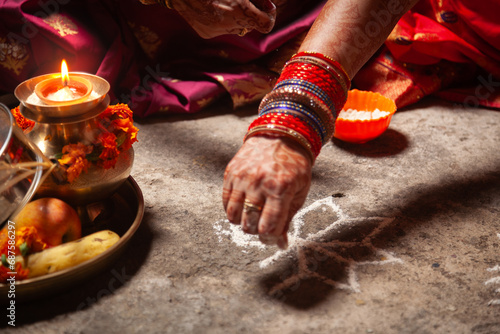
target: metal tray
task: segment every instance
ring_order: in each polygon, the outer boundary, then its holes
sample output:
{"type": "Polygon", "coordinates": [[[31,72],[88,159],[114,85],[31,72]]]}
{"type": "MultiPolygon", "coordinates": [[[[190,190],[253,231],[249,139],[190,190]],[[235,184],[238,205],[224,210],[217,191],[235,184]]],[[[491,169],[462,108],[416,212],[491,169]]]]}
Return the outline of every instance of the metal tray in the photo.
{"type": "Polygon", "coordinates": [[[62,291],[74,286],[97,274],[107,268],[120,256],[140,225],[144,214],[144,200],[141,190],[133,178],[129,176],[116,193],[103,203],[105,208],[99,216],[94,220],[94,224],[90,226],[82,225],[82,234],[87,235],[98,230],[109,229],[120,235],[120,239],[117,243],[101,254],[74,267],[42,276],[15,282],[15,298],[8,298],[10,284],[0,284],[0,304],[9,303],[10,299],[20,302],[35,299],[62,291]]]}

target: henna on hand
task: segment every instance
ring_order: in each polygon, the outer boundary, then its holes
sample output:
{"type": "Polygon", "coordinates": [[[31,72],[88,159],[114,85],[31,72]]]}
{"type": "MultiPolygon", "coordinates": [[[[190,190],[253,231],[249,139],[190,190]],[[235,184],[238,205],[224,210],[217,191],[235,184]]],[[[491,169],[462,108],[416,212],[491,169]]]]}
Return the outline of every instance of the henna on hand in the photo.
{"type": "Polygon", "coordinates": [[[249,0],[172,0],[171,5],[191,26],[202,38],[211,38],[225,34],[239,34],[243,31],[247,32],[252,30],[256,30],[262,33],[267,33],[271,31],[274,26],[276,15],[276,8],[270,0],[253,0],[255,4],[249,0]]]}
{"type": "Polygon", "coordinates": [[[244,231],[248,233],[258,233],[260,240],[267,244],[277,244],[283,248],[286,244],[286,234],[288,230],[289,223],[295,214],[303,205],[310,187],[312,165],[307,153],[302,147],[291,140],[284,138],[270,138],[262,136],[257,136],[248,139],[228,165],[225,171],[223,189],[223,203],[229,221],[235,224],[241,224],[244,231]],[[248,212],[243,211],[245,198],[257,206],[262,206],[262,210],[258,215],[256,211],[248,212]]]}

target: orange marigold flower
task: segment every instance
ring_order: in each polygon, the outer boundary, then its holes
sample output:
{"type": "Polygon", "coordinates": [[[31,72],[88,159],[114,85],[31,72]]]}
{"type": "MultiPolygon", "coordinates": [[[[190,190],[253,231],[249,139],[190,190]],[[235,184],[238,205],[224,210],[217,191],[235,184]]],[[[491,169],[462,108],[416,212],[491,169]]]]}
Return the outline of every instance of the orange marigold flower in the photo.
{"type": "Polygon", "coordinates": [[[16,231],[16,248],[19,249],[22,244],[26,243],[26,245],[31,252],[38,252],[44,249],[48,248],[48,245],[42,241],[38,234],[36,227],[32,226],[25,226],[16,231]]]}
{"type": "Polygon", "coordinates": [[[121,103],[122,104],[117,104],[113,106],[111,106],[113,114],[115,114],[121,117],[122,118],[128,118],[132,119],[133,115],[133,113],[127,104],[121,103]]]}
{"type": "Polygon", "coordinates": [[[118,158],[119,152],[117,148],[116,135],[110,132],[103,132],[97,137],[102,147],[102,150],[99,156],[102,166],[106,169],[113,168],[116,164],[118,158]]]}
{"type": "MultiPolygon", "coordinates": [[[[30,239],[33,237],[32,232],[25,231],[21,228],[20,230],[15,232],[15,239],[18,239],[15,244],[9,244],[9,241],[12,240],[9,236],[9,231],[14,234],[14,231],[5,228],[0,231],[0,256],[2,256],[2,262],[0,262],[0,283],[6,283],[8,278],[13,278],[17,281],[27,278],[29,272],[28,269],[24,269],[21,263],[17,261],[14,265],[15,267],[14,269],[10,267],[10,262],[8,262],[8,256],[12,256],[12,253],[9,253],[9,250],[16,255],[22,254],[18,246],[20,236],[20,234],[29,234],[28,239],[30,239]],[[12,274],[13,271],[17,274],[12,274]],[[15,247],[13,251],[12,247],[15,247]]],[[[31,244],[33,245],[37,243],[37,235],[31,244]]],[[[26,241],[30,240],[24,239],[26,241]]]]}
{"type": "Polygon", "coordinates": [[[113,132],[118,137],[119,147],[121,151],[125,151],[131,148],[133,143],[137,141],[137,135],[138,129],[133,124],[133,113],[127,104],[122,103],[108,107],[100,116],[104,126],[106,127],[108,131],[113,132]]]}
{"type": "Polygon", "coordinates": [[[112,127],[121,131],[125,134],[125,138],[124,142],[120,145],[120,149],[124,151],[125,151],[131,148],[133,143],[137,141],[137,134],[138,130],[133,124],[131,120],[131,119],[126,118],[128,119],[116,119],[112,121],[112,127]]]}
{"type": "Polygon", "coordinates": [[[35,122],[31,120],[26,118],[22,115],[18,106],[13,109],[11,109],[11,113],[12,113],[15,119],[17,125],[24,131],[26,130],[29,131],[32,129],[35,124],[35,122]]]}
{"type": "Polygon", "coordinates": [[[132,119],[133,115],[133,113],[127,104],[123,103],[119,104],[108,106],[108,108],[100,114],[100,117],[103,118],[110,120],[117,118],[128,118],[132,119]]]}
{"type": "Polygon", "coordinates": [[[90,166],[90,162],[86,159],[86,155],[90,154],[94,148],[90,145],[85,145],[81,143],[76,144],[69,144],[64,146],[62,150],[63,156],[58,160],[61,165],[67,166],[66,174],[69,183],[73,182],[82,172],[86,172],[89,166],[90,166]]]}
{"type": "Polygon", "coordinates": [[[8,254],[9,245],[8,244],[9,239],[8,232],[7,228],[5,228],[0,231],[0,255],[3,254],[8,254]]]}
{"type": "Polygon", "coordinates": [[[15,281],[19,281],[27,278],[29,273],[29,269],[25,268],[23,268],[22,264],[20,262],[16,262],[15,265],[15,271],[13,271],[9,268],[5,267],[5,266],[0,264],[0,283],[8,283],[7,279],[12,278],[16,279],[15,280],[15,281]],[[16,272],[13,275],[12,272],[16,272]]]}
{"type": "Polygon", "coordinates": [[[23,267],[22,263],[18,262],[17,261],[15,265],[16,271],[16,279],[18,280],[22,280],[28,277],[29,271],[29,269],[23,267]]]}

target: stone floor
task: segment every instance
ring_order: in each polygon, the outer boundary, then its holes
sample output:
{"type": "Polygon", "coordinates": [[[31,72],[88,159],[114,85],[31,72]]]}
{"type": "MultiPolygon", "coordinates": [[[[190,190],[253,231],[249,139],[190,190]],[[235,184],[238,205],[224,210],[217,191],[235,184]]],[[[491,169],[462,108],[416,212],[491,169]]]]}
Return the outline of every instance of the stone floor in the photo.
{"type": "Polygon", "coordinates": [[[197,115],[158,117],[138,121],[139,141],[135,146],[136,158],[132,174],[142,190],[146,207],[142,224],[122,256],[101,273],[69,290],[16,306],[16,328],[9,327],[3,315],[2,333],[399,333],[500,333],[500,111],[467,108],[428,98],[415,106],[397,112],[388,130],[377,139],[362,146],[333,141],[325,146],[314,168],[313,185],[305,206],[293,220],[288,251],[262,246],[254,238],[244,235],[226,221],[221,202],[221,184],[225,166],[237,150],[248,125],[255,116],[255,107],[230,113],[224,106],[197,115]]]}

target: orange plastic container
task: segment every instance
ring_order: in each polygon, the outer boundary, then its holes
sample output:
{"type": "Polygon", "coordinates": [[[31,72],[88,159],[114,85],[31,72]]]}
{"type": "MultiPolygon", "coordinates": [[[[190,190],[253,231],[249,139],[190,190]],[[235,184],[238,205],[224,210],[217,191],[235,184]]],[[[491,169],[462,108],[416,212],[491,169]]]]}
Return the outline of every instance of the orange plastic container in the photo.
{"type": "Polygon", "coordinates": [[[373,119],[352,119],[336,118],[334,137],[347,142],[356,143],[364,143],[380,136],[388,127],[392,117],[397,109],[394,101],[378,93],[369,91],[362,91],[354,89],[348,92],[348,98],[342,110],[352,109],[361,112],[372,112],[377,109],[386,112],[390,112],[387,115],[373,119]]]}

